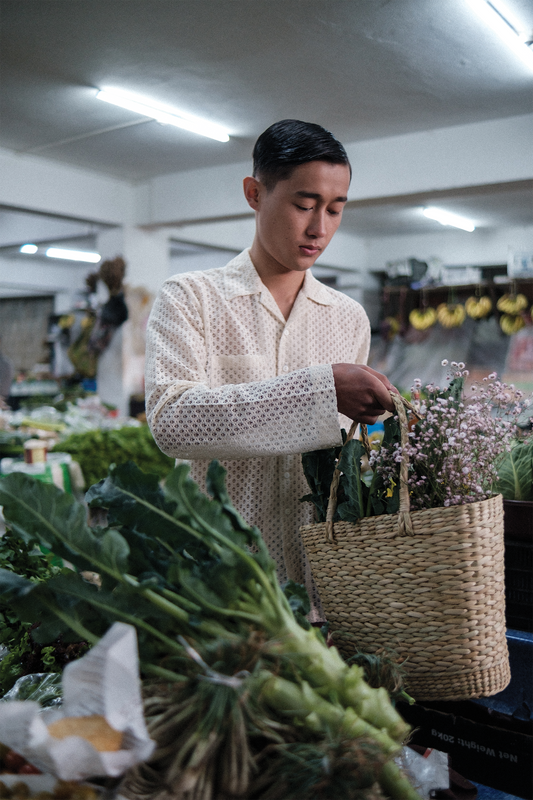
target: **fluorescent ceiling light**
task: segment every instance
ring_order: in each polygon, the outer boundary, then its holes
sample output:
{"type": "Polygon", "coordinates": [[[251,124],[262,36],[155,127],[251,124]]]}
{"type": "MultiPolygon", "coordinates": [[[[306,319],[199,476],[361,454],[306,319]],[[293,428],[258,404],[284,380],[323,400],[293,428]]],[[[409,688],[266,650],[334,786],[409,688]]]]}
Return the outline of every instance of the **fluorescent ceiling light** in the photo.
{"type": "Polygon", "coordinates": [[[24,245],[20,247],[19,252],[27,254],[35,254],[38,250],[38,246],[34,244],[24,244],[24,245]]]}
{"type": "Polygon", "coordinates": [[[470,220],[434,207],[429,207],[424,209],[423,210],[423,214],[428,218],[437,221],[442,225],[456,227],[469,232],[472,232],[476,229],[474,223],[470,220]]]}
{"type": "Polygon", "coordinates": [[[93,252],[70,250],[52,247],[47,249],[45,255],[48,257],[75,261],[79,261],[93,263],[98,263],[101,259],[101,255],[97,253],[93,252]]]}
{"type": "Polygon", "coordinates": [[[533,51],[530,46],[531,42],[531,31],[524,32],[522,26],[500,0],[468,0],[471,7],[484,21],[523,61],[528,67],[533,68],[533,51]]]}
{"type": "Polygon", "coordinates": [[[161,123],[171,125],[223,142],[229,141],[228,132],[221,127],[208,121],[197,118],[144,99],[130,93],[114,89],[104,89],[98,91],[96,97],[99,99],[156,120],[161,123]]]}

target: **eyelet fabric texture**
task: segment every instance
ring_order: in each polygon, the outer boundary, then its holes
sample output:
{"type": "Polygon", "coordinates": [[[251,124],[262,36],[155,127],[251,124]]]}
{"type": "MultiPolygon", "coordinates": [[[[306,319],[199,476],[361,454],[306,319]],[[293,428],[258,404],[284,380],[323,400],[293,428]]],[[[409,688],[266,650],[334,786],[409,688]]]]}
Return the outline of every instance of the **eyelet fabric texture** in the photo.
{"type": "Polygon", "coordinates": [[[235,506],[249,523],[258,526],[277,565],[281,583],[289,578],[306,585],[313,603],[313,618],[320,618],[322,612],[298,530],[314,520],[311,506],[298,501],[308,490],[301,466],[301,453],[341,443],[340,427],[350,428],[350,420],[338,414],[331,364],[340,363],[366,364],[370,341],[370,323],[360,303],[320,283],[308,271],[289,317],[286,321],[268,288],[262,283],[246,250],[222,268],[176,275],[165,282],[152,309],[147,330],[146,393],[147,418],[156,441],[164,453],[191,462],[191,476],[204,487],[207,464],[217,457],[227,470],[227,488],[235,506]]]}

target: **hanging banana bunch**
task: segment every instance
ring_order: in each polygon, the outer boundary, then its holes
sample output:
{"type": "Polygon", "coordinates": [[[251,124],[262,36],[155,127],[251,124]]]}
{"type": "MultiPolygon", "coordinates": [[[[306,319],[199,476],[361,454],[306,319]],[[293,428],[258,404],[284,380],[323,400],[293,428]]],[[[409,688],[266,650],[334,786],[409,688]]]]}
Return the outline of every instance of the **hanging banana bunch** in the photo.
{"type": "Polygon", "coordinates": [[[482,319],[488,316],[492,310],[492,300],[486,295],[481,296],[481,292],[480,287],[478,287],[474,296],[468,298],[465,303],[465,309],[468,316],[476,320],[482,319]]]}
{"type": "Polygon", "coordinates": [[[500,297],[497,303],[497,309],[502,312],[500,319],[500,326],[503,332],[509,336],[515,334],[526,325],[525,312],[528,305],[528,300],[526,296],[517,292],[516,281],[513,280],[510,286],[509,291],[500,297]]]}
{"type": "Polygon", "coordinates": [[[514,316],[518,315],[526,309],[528,305],[528,301],[525,295],[518,293],[516,280],[513,280],[510,285],[509,292],[501,296],[497,302],[497,309],[504,314],[514,316]]]}
{"type": "Polygon", "coordinates": [[[420,297],[420,305],[418,309],[413,309],[409,315],[409,322],[414,329],[418,331],[425,331],[434,325],[437,320],[437,315],[435,310],[429,306],[427,298],[427,291],[423,286],[420,297]]]}
{"type": "Polygon", "coordinates": [[[516,315],[523,311],[527,308],[528,301],[524,294],[518,294],[510,292],[503,295],[498,299],[497,306],[498,310],[509,315],[516,315]]]}
{"type": "Polygon", "coordinates": [[[522,315],[502,314],[500,318],[500,326],[503,332],[509,336],[515,334],[524,327],[526,323],[522,315]]]}
{"type": "Polygon", "coordinates": [[[413,328],[421,331],[426,330],[435,324],[437,320],[436,310],[430,307],[414,309],[409,313],[409,321],[413,328]]]}
{"type": "Polygon", "coordinates": [[[439,322],[442,326],[448,329],[458,327],[463,324],[466,317],[465,307],[461,304],[447,302],[449,303],[441,303],[437,308],[436,315],[439,322]]]}

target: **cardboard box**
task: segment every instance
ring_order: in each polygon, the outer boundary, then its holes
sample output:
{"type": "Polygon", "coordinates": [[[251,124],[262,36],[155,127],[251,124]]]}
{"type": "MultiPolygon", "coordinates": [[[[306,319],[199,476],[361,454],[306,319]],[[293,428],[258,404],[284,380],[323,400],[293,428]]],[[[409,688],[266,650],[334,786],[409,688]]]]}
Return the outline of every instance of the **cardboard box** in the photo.
{"type": "Polygon", "coordinates": [[[470,701],[437,702],[409,705],[400,702],[397,709],[414,728],[412,743],[435,748],[448,753],[452,768],[469,780],[529,800],[533,800],[533,721],[518,719],[470,701]]]}

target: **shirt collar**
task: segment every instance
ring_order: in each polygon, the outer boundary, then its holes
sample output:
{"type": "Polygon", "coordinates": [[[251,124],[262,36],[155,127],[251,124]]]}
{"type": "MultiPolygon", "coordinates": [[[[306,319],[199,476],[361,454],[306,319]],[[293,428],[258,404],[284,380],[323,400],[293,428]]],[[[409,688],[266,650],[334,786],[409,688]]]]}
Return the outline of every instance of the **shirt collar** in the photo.
{"type": "Polygon", "coordinates": [[[307,270],[303,285],[299,292],[318,304],[327,306],[334,305],[336,301],[335,296],[331,290],[319,281],[311,274],[310,270],[307,270]]]}
{"type": "Polygon", "coordinates": [[[225,270],[225,282],[224,287],[226,299],[230,300],[236,297],[254,294],[259,294],[265,288],[251,260],[248,248],[239,254],[226,265],[225,270]]]}
{"type": "MultiPolygon", "coordinates": [[[[256,270],[250,257],[250,248],[242,252],[228,263],[225,269],[225,294],[227,301],[236,297],[261,293],[265,288],[256,270]]],[[[330,289],[320,282],[307,270],[300,293],[317,304],[330,306],[335,304],[335,295],[330,289]]]]}

